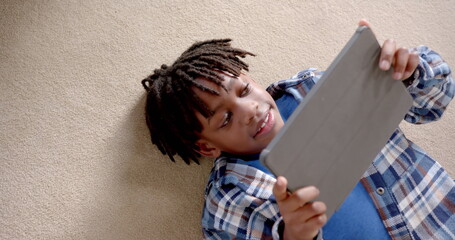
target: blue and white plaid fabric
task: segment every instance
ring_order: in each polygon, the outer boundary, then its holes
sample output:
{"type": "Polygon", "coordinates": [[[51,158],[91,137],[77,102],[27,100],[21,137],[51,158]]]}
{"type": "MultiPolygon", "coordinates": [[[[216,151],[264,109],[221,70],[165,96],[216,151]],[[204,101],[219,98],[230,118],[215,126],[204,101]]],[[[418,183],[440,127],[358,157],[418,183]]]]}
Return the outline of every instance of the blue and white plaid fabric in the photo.
{"type": "MultiPolygon", "coordinates": [[[[455,185],[453,180],[441,166],[416,145],[405,137],[401,130],[397,129],[366,172],[360,181],[371,197],[386,228],[392,239],[455,239],[455,185]]],[[[281,218],[272,190],[275,179],[269,175],[255,168],[239,163],[242,161],[233,157],[221,157],[215,160],[206,190],[202,222],[204,237],[208,239],[279,239],[278,228],[281,218]]],[[[439,55],[425,46],[414,49],[420,54],[421,61],[414,75],[415,81],[407,88],[414,99],[414,104],[404,119],[410,123],[421,124],[439,119],[454,95],[455,87],[449,67],[439,55]]],[[[277,82],[267,88],[268,92],[276,99],[285,94],[289,94],[299,101],[304,101],[306,95],[322,75],[313,69],[301,71],[290,79],[277,82]]]]}

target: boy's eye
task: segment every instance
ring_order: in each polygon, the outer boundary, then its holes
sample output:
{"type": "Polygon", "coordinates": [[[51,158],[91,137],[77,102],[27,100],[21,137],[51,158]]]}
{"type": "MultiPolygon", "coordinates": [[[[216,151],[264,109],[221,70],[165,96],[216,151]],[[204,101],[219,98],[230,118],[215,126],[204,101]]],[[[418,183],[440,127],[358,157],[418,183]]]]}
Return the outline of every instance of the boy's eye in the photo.
{"type": "Polygon", "coordinates": [[[221,126],[219,127],[222,128],[226,126],[230,123],[232,115],[232,113],[231,112],[227,112],[225,116],[224,120],[221,126]]]}
{"type": "Polygon", "coordinates": [[[240,97],[243,97],[249,94],[251,90],[250,83],[247,83],[245,87],[243,89],[240,95],[240,97]]]}

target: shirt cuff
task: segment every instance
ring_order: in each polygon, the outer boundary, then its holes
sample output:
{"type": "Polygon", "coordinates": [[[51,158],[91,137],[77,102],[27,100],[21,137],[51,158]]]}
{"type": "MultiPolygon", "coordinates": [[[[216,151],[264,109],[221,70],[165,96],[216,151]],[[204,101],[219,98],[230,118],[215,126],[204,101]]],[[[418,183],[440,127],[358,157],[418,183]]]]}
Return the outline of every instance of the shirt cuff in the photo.
{"type": "Polygon", "coordinates": [[[284,222],[282,217],[280,217],[274,224],[272,228],[272,236],[274,240],[278,240],[282,239],[284,227],[284,222]]]}
{"type": "Polygon", "coordinates": [[[314,240],[323,240],[323,238],[322,227],[319,231],[317,236],[315,236],[314,240]]]}
{"type": "MultiPolygon", "coordinates": [[[[282,217],[280,217],[274,224],[272,228],[272,236],[274,240],[278,240],[283,239],[284,227],[284,222],[282,217]]],[[[314,237],[314,240],[323,240],[322,228],[321,228],[318,233],[317,236],[314,237]]]]}

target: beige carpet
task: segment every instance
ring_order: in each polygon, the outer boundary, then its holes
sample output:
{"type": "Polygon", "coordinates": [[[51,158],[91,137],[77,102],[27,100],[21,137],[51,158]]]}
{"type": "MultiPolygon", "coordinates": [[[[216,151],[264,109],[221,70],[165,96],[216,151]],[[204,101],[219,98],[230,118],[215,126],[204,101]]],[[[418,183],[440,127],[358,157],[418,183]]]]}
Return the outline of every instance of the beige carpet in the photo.
{"type": "MultiPolygon", "coordinates": [[[[455,40],[454,0],[420,1],[359,1],[249,1],[149,1],[42,1],[4,0],[0,3],[0,181],[0,239],[200,239],[200,216],[206,179],[211,167],[211,160],[207,159],[199,165],[186,166],[183,162],[171,163],[150,144],[143,115],[145,95],[139,81],[163,63],[169,64],[192,43],[198,40],[229,37],[234,39],[234,46],[255,52],[258,57],[247,59],[251,67],[251,75],[265,86],[273,81],[289,77],[299,70],[310,67],[325,69],[353,33],[359,19],[366,18],[370,21],[379,39],[395,38],[400,45],[410,47],[425,43],[441,53],[451,65],[455,66],[455,40]]],[[[453,159],[455,152],[455,104],[451,104],[442,121],[424,126],[403,125],[407,135],[425,148],[455,176],[455,165],[453,159]]]]}

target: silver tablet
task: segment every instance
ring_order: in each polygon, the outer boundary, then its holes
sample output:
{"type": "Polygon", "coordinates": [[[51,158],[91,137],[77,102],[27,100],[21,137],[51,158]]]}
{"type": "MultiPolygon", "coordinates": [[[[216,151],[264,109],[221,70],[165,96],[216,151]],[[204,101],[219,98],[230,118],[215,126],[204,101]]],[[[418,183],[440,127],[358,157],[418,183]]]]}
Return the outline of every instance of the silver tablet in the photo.
{"type": "Polygon", "coordinates": [[[381,48],[373,33],[368,27],[363,26],[358,28],[356,32],[303,101],[296,109],[283,128],[260,155],[260,161],[276,175],[286,177],[288,181],[288,190],[293,191],[305,186],[313,185],[319,188],[321,193],[318,199],[327,205],[327,216],[330,217],[352,190],[365,171],[378,154],[412,105],[412,99],[402,83],[391,78],[391,70],[386,72],[379,69],[378,65],[381,48]]]}

